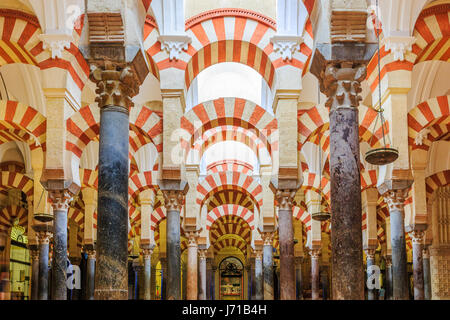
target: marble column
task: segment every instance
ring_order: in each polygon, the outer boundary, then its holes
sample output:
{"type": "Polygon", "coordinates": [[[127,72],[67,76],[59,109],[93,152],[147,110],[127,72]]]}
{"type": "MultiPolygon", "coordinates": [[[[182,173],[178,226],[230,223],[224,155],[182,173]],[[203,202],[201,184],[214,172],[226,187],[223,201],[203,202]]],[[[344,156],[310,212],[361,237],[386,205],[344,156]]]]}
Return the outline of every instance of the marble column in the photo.
{"type": "Polygon", "coordinates": [[[68,190],[49,190],[49,198],[51,199],[52,203],[54,219],[53,224],[53,257],[52,280],[52,300],[67,300],[67,262],[68,258],[67,251],[68,228],[67,219],[67,213],[70,201],[72,196],[68,190]]]}
{"type": "Polygon", "coordinates": [[[151,300],[151,257],[153,250],[148,248],[144,249],[143,248],[144,272],[144,300],[151,300]]]}
{"type": "Polygon", "coordinates": [[[275,194],[279,207],[278,214],[278,226],[280,254],[280,300],[296,300],[295,279],[294,242],[294,231],[292,219],[293,217],[292,208],[293,204],[293,200],[297,190],[289,189],[277,190],[275,194]]]}
{"type": "Polygon", "coordinates": [[[207,284],[206,286],[207,280],[206,259],[206,250],[204,249],[200,249],[198,253],[199,261],[199,279],[200,277],[198,292],[198,300],[206,300],[207,298],[207,284]]]}
{"type": "Polygon", "coordinates": [[[48,300],[49,286],[49,245],[50,241],[51,233],[47,231],[41,231],[35,230],[38,238],[39,248],[39,287],[38,300],[48,300]]]}
{"type": "Polygon", "coordinates": [[[217,267],[213,265],[211,269],[212,269],[211,287],[211,300],[215,300],[216,294],[215,296],[216,290],[216,275],[217,267]]]}
{"type": "Polygon", "coordinates": [[[180,233],[180,212],[188,186],[186,182],[177,183],[177,189],[171,189],[171,186],[165,186],[163,182],[159,182],[160,188],[162,190],[165,200],[165,205],[167,214],[166,223],[166,230],[167,266],[167,289],[166,287],[167,300],[181,300],[181,268],[180,233]]]}
{"type": "Polygon", "coordinates": [[[88,259],[87,260],[87,281],[86,296],[86,300],[94,300],[95,284],[95,275],[96,255],[96,251],[92,248],[91,248],[87,250],[88,259]]]}
{"type": "Polygon", "coordinates": [[[328,300],[329,292],[329,285],[328,270],[328,266],[322,266],[322,270],[320,272],[320,282],[322,285],[322,299],[324,300],[328,300]]]}
{"type": "Polygon", "coordinates": [[[150,284],[151,296],[151,300],[156,300],[155,296],[156,288],[156,265],[152,265],[154,266],[151,266],[151,276],[150,280],[151,286],[150,284]]]}
{"type": "Polygon", "coordinates": [[[414,300],[424,300],[425,296],[424,289],[424,280],[423,257],[423,249],[424,231],[418,230],[414,230],[410,232],[410,236],[412,240],[413,260],[413,272],[414,294],[414,300]]]}
{"type": "Polygon", "coordinates": [[[254,258],[250,258],[251,264],[251,284],[251,300],[256,300],[256,294],[255,296],[256,291],[256,287],[255,274],[256,274],[255,267],[255,258],[253,257],[254,258]]]}
{"type": "Polygon", "coordinates": [[[319,278],[319,269],[320,267],[319,260],[321,252],[321,249],[313,249],[310,251],[311,259],[311,286],[312,300],[319,300],[320,293],[319,284],[320,279],[319,278]]]}
{"type": "Polygon", "coordinates": [[[263,275],[262,254],[262,250],[255,250],[256,255],[255,258],[255,273],[254,277],[255,281],[255,300],[263,300],[264,296],[263,295],[263,275]]]}
{"type": "Polygon", "coordinates": [[[431,292],[431,278],[430,259],[428,246],[424,246],[423,253],[423,270],[424,290],[424,299],[427,300],[431,300],[432,297],[431,292]]]}
{"type": "MultiPolygon", "coordinates": [[[[371,276],[372,274],[372,272],[370,270],[373,265],[375,265],[375,249],[365,249],[366,257],[366,258],[367,278],[371,276]]],[[[372,288],[368,288],[368,300],[376,300],[375,289],[372,288]]]]}
{"type": "MultiPolygon", "coordinates": [[[[325,61],[316,56],[315,61],[315,69],[319,70],[317,63],[320,63],[320,73],[315,73],[319,78],[321,90],[328,97],[325,106],[329,108],[330,128],[330,172],[331,194],[331,220],[332,264],[333,268],[332,281],[333,299],[342,300],[364,300],[364,270],[362,252],[362,220],[360,170],[359,121],[358,110],[361,88],[360,84],[366,77],[366,68],[363,64],[350,61],[325,61]]],[[[353,60],[349,53],[349,60],[353,60]]]]}
{"type": "Polygon", "coordinates": [[[407,187],[402,189],[390,190],[386,192],[380,192],[384,197],[389,206],[390,218],[390,228],[392,255],[392,277],[393,281],[392,298],[394,300],[408,300],[409,298],[407,267],[406,244],[405,238],[404,215],[404,202],[408,193],[407,187]]]}
{"type": "Polygon", "coordinates": [[[198,232],[185,232],[188,239],[187,266],[187,277],[186,300],[198,300],[198,261],[197,257],[198,253],[198,246],[197,242],[198,236],[198,232]]]}
{"type": "Polygon", "coordinates": [[[392,258],[390,255],[386,255],[385,257],[385,261],[386,269],[385,268],[386,274],[386,288],[385,299],[388,300],[392,300],[393,287],[392,270],[392,258]]]}
{"type": "Polygon", "coordinates": [[[303,257],[295,257],[296,277],[296,299],[299,300],[303,300],[303,288],[302,269],[303,257]]]}
{"type": "Polygon", "coordinates": [[[131,98],[138,92],[139,82],[135,75],[125,63],[116,63],[106,59],[95,66],[91,66],[91,79],[97,86],[97,101],[100,108],[99,156],[98,175],[97,240],[96,244],[97,260],[95,278],[95,300],[128,300],[128,294],[128,188],[129,166],[129,111],[132,106],[131,98]]]}
{"type": "Polygon", "coordinates": [[[34,245],[30,248],[31,264],[32,268],[31,281],[31,300],[38,300],[39,296],[39,247],[34,245]]]}
{"type": "Polygon", "coordinates": [[[263,294],[264,300],[274,300],[274,289],[273,266],[273,244],[274,232],[262,232],[261,235],[264,242],[263,249],[263,294]]]}
{"type": "Polygon", "coordinates": [[[206,258],[206,300],[213,300],[212,283],[214,281],[213,277],[212,264],[212,259],[210,258],[206,258]]]}
{"type": "Polygon", "coordinates": [[[165,258],[160,258],[161,268],[161,289],[160,287],[161,293],[161,300],[167,300],[167,268],[167,259],[165,258]]]}

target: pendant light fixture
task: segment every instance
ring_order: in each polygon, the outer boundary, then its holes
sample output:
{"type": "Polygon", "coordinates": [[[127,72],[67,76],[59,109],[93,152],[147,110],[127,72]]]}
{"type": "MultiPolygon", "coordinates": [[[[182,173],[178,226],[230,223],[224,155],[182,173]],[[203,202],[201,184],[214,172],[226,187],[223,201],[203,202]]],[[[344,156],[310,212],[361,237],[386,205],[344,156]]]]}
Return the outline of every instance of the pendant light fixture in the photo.
{"type": "MultiPolygon", "coordinates": [[[[47,223],[53,220],[54,219],[52,214],[45,212],[39,212],[34,214],[34,219],[38,221],[43,223],[47,223]]],[[[43,197],[44,192],[45,192],[43,188],[37,207],[39,208],[41,201],[43,197]]]]}
{"type": "MultiPolygon", "coordinates": [[[[388,130],[387,124],[384,117],[383,113],[381,95],[381,66],[380,43],[381,24],[378,23],[379,15],[379,5],[377,0],[376,5],[377,10],[377,14],[375,30],[377,36],[378,48],[377,54],[378,56],[378,84],[379,102],[379,106],[377,110],[377,116],[373,127],[372,132],[375,133],[377,123],[380,121],[381,125],[383,146],[379,148],[375,148],[370,150],[366,152],[365,157],[365,161],[373,165],[378,165],[380,166],[389,164],[393,162],[398,158],[399,154],[398,150],[394,148],[390,147],[391,142],[389,136],[387,137],[388,143],[386,141],[386,134],[388,130]]],[[[370,142],[371,146],[373,141],[374,135],[372,135],[370,142]]]]}

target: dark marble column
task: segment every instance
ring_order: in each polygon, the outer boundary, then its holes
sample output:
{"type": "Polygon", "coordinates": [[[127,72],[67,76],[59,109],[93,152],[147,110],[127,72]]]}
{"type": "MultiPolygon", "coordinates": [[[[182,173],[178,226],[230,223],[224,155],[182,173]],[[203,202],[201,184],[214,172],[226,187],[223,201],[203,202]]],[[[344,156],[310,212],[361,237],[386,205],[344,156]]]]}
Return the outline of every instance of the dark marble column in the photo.
{"type": "Polygon", "coordinates": [[[392,269],[392,258],[390,255],[386,255],[385,257],[386,269],[385,268],[386,276],[386,290],[385,299],[388,300],[392,300],[393,288],[392,269]]]}
{"type": "Polygon", "coordinates": [[[320,272],[320,280],[322,287],[322,299],[324,300],[328,300],[329,294],[329,283],[328,270],[328,266],[323,266],[321,271],[320,272]]]}
{"type": "Polygon", "coordinates": [[[423,246],[425,247],[423,251],[423,268],[424,288],[424,299],[427,300],[431,300],[432,297],[431,292],[431,278],[430,259],[428,246],[423,246]]]}
{"type": "Polygon", "coordinates": [[[254,258],[250,258],[251,266],[251,300],[256,300],[256,296],[255,293],[256,289],[255,272],[255,258],[253,257],[254,258]]]}
{"type": "Polygon", "coordinates": [[[160,259],[161,265],[161,290],[161,299],[163,300],[167,300],[167,260],[166,258],[162,258],[160,259]]]}
{"type": "Polygon", "coordinates": [[[68,258],[67,253],[67,237],[68,239],[67,230],[67,211],[69,206],[69,202],[72,196],[67,190],[49,190],[49,196],[52,201],[54,219],[53,224],[53,257],[52,280],[52,300],[67,300],[67,262],[68,258]]]}
{"type": "Polygon", "coordinates": [[[297,300],[303,300],[303,288],[302,269],[303,257],[295,257],[296,277],[296,296],[297,300]]]}
{"type": "Polygon", "coordinates": [[[263,300],[264,296],[263,295],[263,275],[262,254],[262,250],[261,249],[257,250],[256,249],[255,264],[255,273],[254,277],[255,281],[255,300],[263,300]]]}
{"type": "Polygon", "coordinates": [[[392,254],[392,275],[393,281],[392,300],[408,300],[409,298],[407,267],[406,242],[405,239],[404,214],[404,202],[408,192],[408,188],[394,189],[390,188],[386,192],[384,184],[378,187],[388,204],[390,213],[390,227],[392,254]]]}
{"type": "Polygon", "coordinates": [[[185,181],[172,181],[163,180],[159,181],[160,190],[162,190],[165,200],[165,204],[167,215],[166,230],[167,266],[167,300],[181,300],[181,268],[180,233],[180,213],[182,204],[183,204],[185,195],[189,187],[185,181]]]}
{"type": "Polygon", "coordinates": [[[34,246],[30,246],[31,264],[32,269],[31,280],[31,300],[38,300],[39,294],[39,247],[36,245],[32,245],[34,246]]]}
{"type": "Polygon", "coordinates": [[[213,296],[212,287],[214,279],[213,280],[212,259],[210,258],[206,258],[206,300],[213,300],[213,296]]]}
{"type": "Polygon", "coordinates": [[[320,293],[319,284],[320,279],[319,278],[320,265],[319,262],[321,251],[320,247],[319,249],[313,249],[310,251],[311,259],[311,286],[312,300],[319,300],[320,293]]]}
{"type": "Polygon", "coordinates": [[[144,275],[144,300],[151,300],[151,257],[153,250],[148,248],[144,249],[143,250],[144,270],[143,269],[144,275]]]}
{"type": "Polygon", "coordinates": [[[261,235],[264,242],[263,251],[263,294],[264,300],[274,300],[274,290],[273,267],[273,244],[274,232],[262,232],[261,235]]]}
{"type": "Polygon", "coordinates": [[[124,63],[117,63],[105,60],[91,67],[91,80],[97,84],[97,100],[100,108],[100,125],[98,179],[98,202],[97,241],[96,245],[97,259],[95,278],[95,300],[128,300],[128,294],[128,191],[129,161],[129,110],[132,105],[131,99],[138,91],[139,82],[129,67],[124,63]]]}
{"type": "MultiPolygon", "coordinates": [[[[366,254],[366,262],[367,274],[367,278],[368,278],[372,275],[371,268],[374,264],[375,266],[375,249],[367,249],[365,250],[366,254]]],[[[368,287],[368,300],[374,300],[376,299],[375,290],[376,289],[372,288],[368,287]]]]}
{"type": "Polygon", "coordinates": [[[424,289],[424,280],[423,257],[423,249],[424,231],[420,230],[414,230],[410,232],[410,234],[412,240],[413,252],[413,272],[414,294],[414,300],[424,300],[425,296],[424,289]]]}
{"type": "Polygon", "coordinates": [[[201,248],[198,252],[199,260],[199,267],[198,265],[199,271],[199,278],[200,278],[198,290],[198,300],[206,300],[207,298],[207,284],[206,286],[207,280],[206,259],[206,250],[201,248]]]}
{"type": "Polygon", "coordinates": [[[186,300],[187,298],[187,266],[186,262],[183,262],[181,266],[182,271],[181,290],[182,294],[181,292],[182,297],[181,298],[182,300],[186,300]]]}
{"type": "Polygon", "coordinates": [[[279,206],[278,215],[278,226],[280,254],[280,300],[296,300],[295,279],[294,243],[294,232],[292,218],[292,202],[297,189],[286,189],[282,190],[278,189],[275,194],[279,206]]]}
{"type": "MultiPolygon", "coordinates": [[[[49,246],[51,233],[48,231],[40,231],[35,229],[38,239],[39,245],[39,287],[38,300],[48,300],[49,288],[49,246]]],[[[47,227],[45,224],[43,227],[47,227]]]]}
{"type": "Polygon", "coordinates": [[[187,232],[186,235],[188,237],[187,260],[188,258],[187,265],[187,277],[186,300],[198,300],[198,243],[197,245],[198,232],[187,232]]]}
{"type": "MultiPolygon", "coordinates": [[[[347,61],[320,61],[319,53],[316,51],[315,65],[315,75],[319,77],[321,91],[325,93],[328,99],[326,105],[330,110],[330,167],[332,226],[331,236],[332,248],[332,264],[333,268],[332,281],[333,299],[342,300],[364,300],[364,272],[362,252],[362,229],[360,169],[359,126],[358,109],[361,89],[360,84],[366,77],[366,69],[364,64],[347,61]]],[[[354,60],[349,54],[349,60],[354,60]]]]}
{"type": "Polygon", "coordinates": [[[217,268],[216,266],[212,266],[212,272],[211,289],[211,300],[215,300],[216,295],[216,276],[217,268]]]}
{"type": "Polygon", "coordinates": [[[157,273],[156,269],[156,265],[153,265],[151,268],[151,278],[150,282],[151,282],[150,288],[151,292],[151,300],[155,300],[156,286],[156,271],[157,273]]]}
{"type": "Polygon", "coordinates": [[[88,256],[86,269],[87,273],[87,277],[86,296],[86,300],[94,300],[95,284],[95,273],[96,255],[96,251],[92,249],[88,249],[87,252],[88,256]]]}

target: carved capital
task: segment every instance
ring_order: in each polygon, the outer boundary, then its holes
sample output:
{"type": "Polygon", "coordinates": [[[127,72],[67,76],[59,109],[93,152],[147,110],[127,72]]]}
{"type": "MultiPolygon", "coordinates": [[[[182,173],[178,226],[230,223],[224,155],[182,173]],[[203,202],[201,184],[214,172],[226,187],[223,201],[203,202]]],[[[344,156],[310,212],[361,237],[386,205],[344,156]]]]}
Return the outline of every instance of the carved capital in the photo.
{"type": "Polygon", "coordinates": [[[384,192],[383,196],[388,205],[390,211],[392,210],[396,210],[403,211],[404,209],[404,203],[406,198],[408,194],[408,189],[396,189],[398,190],[392,189],[394,190],[388,190],[385,194],[384,192]]]}
{"type": "Polygon", "coordinates": [[[257,259],[261,260],[263,256],[263,251],[260,249],[255,249],[255,259],[257,259]]]}
{"type": "Polygon", "coordinates": [[[325,104],[326,107],[330,108],[330,111],[336,108],[343,107],[359,107],[359,102],[363,99],[360,95],[361,91],[361,82],[366,78],[366,66],[362,64],[354,64],[351,62],[333,63],[335,62],[326,64],[325,69],[321,71],[320,78],[320,89],[328,98],[325,104]]]}
{"type": "Polygon", "coordinates": [[[36,233],[38,239],[38,243],[41,244],[48,244],[50,243],[50,239],[52,235],[53,234],[49,231],[41,231],[36,233]]]}
{"type": "Polygon", "coordinates": [[[39,260],[39,252],[38,248],[34,249],[31,249],[30,251],[30,255],[32,260],[35,261],[39,260]]]}
{"type": "Polygon", "coordinates": [[[261,236],[263,240],[264,246],[268,246],[268,245],[272,246],[273,245],[273,241],[275,234],[274,232],[261,232],[261,236]]]}
{"type": "Polygon", "coordinates": [[[393,61],[404,61],[406,52],[412,50],[412,46],[416,40],[416,37],[393,36],[389,36],[383,39],[383,43],[385,44],[385,50],[393,52],[393,61]]]}
{"type": "Polygon", "coordinates": [[[140,82],[136,74],[128,64],[104,60],[103,63],[92,64],[91,67],[90,79],[98,86],[96,90],[97,96],[96,101],[101,108],[108,106],[115,106],[124,108],[127,113],[133,105],[132,98],[138,93],[140,82]]]}
{"type": "Polygon", "coordinates": [[[96,258],[96,250],[92,249],[88,249],[86,252],[88,256],[88,259],[93,260],[91,259],[95,260],[96,258]]]}
{"type": "Polygon", "coordinates": [[[369,248],[365,249],[365,251],[367,259],[371,259],[374,260],[375,258],[375,254],[376,250],[372,248],[369,248]]]}
{"type": "Polygon", "coordinates": [[[72,37],[71,35],[61,34],[40,34],[39,37],[43,44],[43,50],[50,50],[52,59],[63,58],[63,53],[65,48],[69,49],[71,45],[72,37]]]}
{"type": "Polygon", "coordinates": [[[197,241],[199,236],[198,231],[188,231],[190,232],[186,232],[185,234],[188,239],[188,247],[197,247],[198,245],[197,241]]]}
{"type": "Polygon", "coordinates": [[[279,53],[284,61],[288,60],[291,61],[295,52],[300,51],[300,45],[303,41],[302,37],[296,36],[283,36],[277,35],[273,37],[269,40],[273,43],[273,47],[274,51],[279,53]]]}
{"type": "Polygon", "coordinates": [[[182,205],[184,204],[185,194],[182,190],[163,190],[162,192],[164,197],[166,210],[170,211],[171,210],[181,211],[182,205]]]}
{"type": "Polygon", "coordinates": [[[153,249],[145,248],[146,249],[142,249],[142,251],[143,259],[146,260],[151,259],[151,256],[153,252],[153,249]]]}
{"type": "Polygon", "coordinates": [[[161,50],[166,51],[169,55],[169,59],[171,62],[174,58],[177,62],[182,51],[187,51],[189,43],[191,43],[191,39],[189,36],[177,35],[163,35],[158,37],[158,41],[160,41],[161,45],[161,50]]]}
{"type": "Polygon", "coordinates": [[[391,267],[392,265],[392,257],[390,255],[386,255],[385,257],[385,261],[386,267],[391,267]]]}
{"type": "Polygon", "coordinates": [[[319,259],[319,258],[321,254],[321,248],[316,248],[318,249],[310,249],[310,254],[312,259],[319,259]]]}
{"type": "Polygon", "coordinates": [[[425,232],[422,230],[414,230],[410,232],[409,233],[409,234],[411,238],[413,244],[424,244],[424,240],[425,232]]]}
{"type": "Polygon", "coordinates": [[[279,210],[292,210],[293,203],[295,195],[297,191],[298,190],[290,189],[280,189],[275,191],[275,198],[278,202],[279,210]]]}
{"type": "Polygon", "coordinates": [[[198,253],[199,259],[206,259],[207,252],[208,251],[204,249],[200,249],[199,251],[198,249],[198,253]]]}
{"type": "Polygon", "coordinates": [[[73,196],[73,194],[69,191],[65,189],[61,189],[63,190],[49,190],[48,194],[52,204],[53,210],[68,210],[70,201],[72,200],[73,196]]]}
{"type": "Polygon", "coordinates": [[[422,251],[423,259],[429,259],[430,257],[429,249],[428,246],[424,246],[422,251]]]}
{"type": "Polygon", "coordinates": [[[296,265],[300,267],[302,265],[304,258],[303,256],[297,256],[299,257],[295,257],[294,260],[296,265]]]}

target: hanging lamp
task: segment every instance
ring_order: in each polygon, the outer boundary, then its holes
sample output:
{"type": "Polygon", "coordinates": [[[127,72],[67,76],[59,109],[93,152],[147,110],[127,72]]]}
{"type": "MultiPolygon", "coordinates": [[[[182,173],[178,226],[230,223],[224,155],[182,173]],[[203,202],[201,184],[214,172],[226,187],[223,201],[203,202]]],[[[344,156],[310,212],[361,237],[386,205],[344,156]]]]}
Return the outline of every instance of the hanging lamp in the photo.
{"type": "MultiPolygon", "coordinates": [[[[39,212],[34,214],[34,219],[38,221],[43,223],[47,223],[53,220],[54,219],[52,214],[45,212],[39,212]]],[[[43,188],[37,207],[39,208],[44,192],[44,190],[43,188]]]]}
{"type": "MultiPolygon", "coordinates": [[[[312,219],[313,219],[317,221],[327,221],[331,217],[330,213],[325,211],[319,210],[319,212],[312,213],[311,215],[312,219]]],[[[322,208],[322,194],[323,194],[321,186],[322,182],[322,151],[320,147],[319,146],[319,175],[320,193],[320,208],[322,208]]],[[[318,106],[320,103],[320,90],[318,90],[318,106]]],[[[319,145],[320,146],[321,140],[320,138],[319,141],[319,145]]]]}
{"type": "MultiPolygon", "coordinates": [[[[398,158],[399,154],[398,150],[394,148],[390,147],[391,142],[388,134],[387,140],[389,140],[387,145],[386,140],[387,124],[384,118],[382,106],[381,95],[381,68],[380,45],[380,32],[381,26],[376,23],[375,31],[377,36],[378,48],[377,54],[378,56],[378,82],[379,104],[379,108],[375,111],[377,111],[377,115],[376,120],[374,124],[372,132],[376,133],[375,132],[378,121],[380,119],[382,134],[383,146],[379,148],[375,148],[370,150],[366,152],[365,157],[365,161],[371,164],[380,166],[389,164],[393,162],[398,158]],[[378,25],[380,28],[377,29],[378,25]]],[[[379,9],[378,0],[377,0],[376,4],[377,12],[377,17],[376,21],[378,21],[379,13],[379,9]]],[[[372,134],[371,141],[371,146],[374,136],[372,134]]]]}

